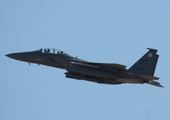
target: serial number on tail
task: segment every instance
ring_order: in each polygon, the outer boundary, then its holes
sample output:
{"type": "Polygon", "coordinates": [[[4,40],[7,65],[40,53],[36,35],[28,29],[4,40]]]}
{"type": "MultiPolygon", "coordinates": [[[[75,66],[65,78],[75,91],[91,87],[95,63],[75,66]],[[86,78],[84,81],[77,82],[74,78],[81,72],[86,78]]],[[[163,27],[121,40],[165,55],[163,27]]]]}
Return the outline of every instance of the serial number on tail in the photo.
{"type": "Polygon", "coordinates": [[[144,71],[143,68],[139,67],[135,67],[134,70],[136,71],[143,72],[144,71]]]}

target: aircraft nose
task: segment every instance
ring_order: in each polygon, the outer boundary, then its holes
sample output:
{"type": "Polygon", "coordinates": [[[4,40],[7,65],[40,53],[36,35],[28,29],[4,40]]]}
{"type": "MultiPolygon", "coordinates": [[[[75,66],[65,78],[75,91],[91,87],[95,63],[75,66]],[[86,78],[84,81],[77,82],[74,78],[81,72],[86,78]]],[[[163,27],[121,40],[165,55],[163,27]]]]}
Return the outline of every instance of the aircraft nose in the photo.
{"type": "Polygon", "coordinates": [[[18,54],[16,53],[13,53],[5,55],[10,58],[17,59],[18,59],[18,54]]]}
{"type": "Polygon", "coordinates": [[[32,60],[32,54],[29,53],[31,52],[21,52],[19,53],[14,53],[6,54],[7,57],[17,60],[24,61],[28,61],[32,60]]]}
{"type": "Polygon", "coordinates": [[[24,53],[10,53],[12,54],[7,54],[6,56],[13,59],[17,60],[21,60],[22,61],[26,59],[26,55],[28,54],[24,53]]]}

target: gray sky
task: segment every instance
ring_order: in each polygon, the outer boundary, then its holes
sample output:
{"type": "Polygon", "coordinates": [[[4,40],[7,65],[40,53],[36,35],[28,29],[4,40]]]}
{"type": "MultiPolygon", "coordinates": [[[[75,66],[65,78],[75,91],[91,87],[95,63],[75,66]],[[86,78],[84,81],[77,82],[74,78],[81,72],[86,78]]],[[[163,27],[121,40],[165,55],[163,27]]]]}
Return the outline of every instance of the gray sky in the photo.
{"type": "Polygon", "coordinates": [[[100,120],[126,119],[151,120],[170,119],[169,113],[170,109],[170,100],[169,93],[170,89],[169,68],[170,52],[169,54],[170,24],[170,5],[170,1],[166,0],[161,1],[157,0],[152,1],[144,0],[139,2],[135,0],[103,0],[84,0],[86,1],[74,0],[70,1],[54,0],[49,1],[35,0],[24,1],[20,0],[0,0],[0,39],[1,43],[0,62],[1,69],[0,90],[0,120],[35,120],[39,119],[44,120],[68,119],[91,120],[95,119],[100,120]],[[95,62],[103,62],[118,63],[126,65],[127,69],[145,53],[147,52],[147,47],[158,49],[158,54],[160,55],[155,73],[155,76],[161,77],[159,81],[166,88],[159,88],[145,84],[141,85],[128,84],[118,85],[106,85],[70,79],[65,78],[64,70],[54,68],[35,64],[28,65],[28,63],[18,61],[7,58],[5,54],[14,52],[31,51],[45,47],[56,48],[64,51],[73,56],[77,56],[83,59],[95,62]]]}

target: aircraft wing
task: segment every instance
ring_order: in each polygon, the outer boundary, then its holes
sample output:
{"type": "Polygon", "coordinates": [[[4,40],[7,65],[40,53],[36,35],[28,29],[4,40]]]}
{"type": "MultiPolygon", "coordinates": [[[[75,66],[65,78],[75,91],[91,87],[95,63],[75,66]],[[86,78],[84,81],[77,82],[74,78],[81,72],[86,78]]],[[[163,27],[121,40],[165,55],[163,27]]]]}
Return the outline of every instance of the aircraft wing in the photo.
{"type": "Polygon", "coordinates": [[[112,63],[100,63],[86,62],[71,62],[71,64],[73,64],[86,67],[98,68],[99,69],[111,71],[117,71],[117,70],[121,71],[125,71],[126,69],[125,70],[126,66],[124,65],[112,63]]]}
{"type": "Polygon", "coordinates": [[[149,80],[158,80],[159,78],[155,76],[143,75],[138,75],[139,77],[149,80]]]}
{"type": "Polygon", "coordinates": [[[93,63],[91,62],[87,64],[89,64],[99,66],[102,68],[103,67],[108,68],[106,67],[110,68],[113,68],[123,70],[125,70],[126,66],[124,65],[119,64],[115,63],[93,63]]]}

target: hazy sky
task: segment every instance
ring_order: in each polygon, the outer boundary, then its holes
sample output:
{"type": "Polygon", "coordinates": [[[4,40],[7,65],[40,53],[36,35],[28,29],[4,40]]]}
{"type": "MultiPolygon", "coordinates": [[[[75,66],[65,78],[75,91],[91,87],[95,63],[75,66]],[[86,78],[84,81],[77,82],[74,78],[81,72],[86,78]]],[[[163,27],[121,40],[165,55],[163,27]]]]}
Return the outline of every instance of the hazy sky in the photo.
{"type": "Polygon", "coordinates": [[[0,0],[0,38],[1,44],[0,61],[0,69],[1,73],[0,84],[0,120],[89,120],[116,120],[120,119],[153,120],[170,120],[170,102],[170,81],[169,72],[170,66],[169,64],[170,58],[170,0],[156,0],[152,1],[145,0],[138,2],[135,0],[75,0],[52,0],[48,1],[38,0],[31,0],[27,1],[19,0],[0,0]],[[116,85],[107,85],[65,78],[65,71],[60,69],[34,64],[29,65],[27,63],[7,58],[5,54],[16,52],[31,51],[45,47],[56,48],[64,51],[73,56],[95,62],[103,62],[118,63],[126,65],[127,69],[143,55],[147,52],[147,47],[158,49],[158,54],[160,55],[155,73],[155,76],[161,77],[159,81],[166,88],[160,88],[145,84],[139,85],[130,84],[116,85]]]}

